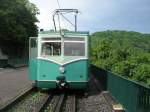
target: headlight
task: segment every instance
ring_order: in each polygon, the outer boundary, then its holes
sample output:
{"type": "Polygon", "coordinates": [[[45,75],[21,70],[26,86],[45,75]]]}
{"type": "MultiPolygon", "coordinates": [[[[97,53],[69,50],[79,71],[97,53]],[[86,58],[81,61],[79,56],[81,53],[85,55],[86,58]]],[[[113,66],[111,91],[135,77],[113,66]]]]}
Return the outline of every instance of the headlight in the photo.
{"type": "Polygon", "coordinates": [[[58,69],[61,71],[59,72],[63,74],[65,72],[65,68],[62,66],[58,69]]]}

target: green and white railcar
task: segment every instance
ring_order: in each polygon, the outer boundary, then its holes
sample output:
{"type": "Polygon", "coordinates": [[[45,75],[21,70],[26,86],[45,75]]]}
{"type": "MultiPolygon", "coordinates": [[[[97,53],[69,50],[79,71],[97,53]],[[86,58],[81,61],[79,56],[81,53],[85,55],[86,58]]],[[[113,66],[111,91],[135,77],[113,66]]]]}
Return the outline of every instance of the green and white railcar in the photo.
{"type": "Polygon", "coordinates": [[[49,31],[43,31],[38,34],[38,37],[30,37],[29,56],[30,57],[29,62],[29,79],[32,80],[36,81],[36,86],[40,88],[42,88],[53,89],[58,87],[62,88],[81,89],[85,89],[87,85],[89,78],[89,64],[88,60],[89,56],[88,49],[89,45],[88,44],[89,36],[89,32],[74,32],[68,31],[62,32],[61,36],[59,32],[49,31]]]}

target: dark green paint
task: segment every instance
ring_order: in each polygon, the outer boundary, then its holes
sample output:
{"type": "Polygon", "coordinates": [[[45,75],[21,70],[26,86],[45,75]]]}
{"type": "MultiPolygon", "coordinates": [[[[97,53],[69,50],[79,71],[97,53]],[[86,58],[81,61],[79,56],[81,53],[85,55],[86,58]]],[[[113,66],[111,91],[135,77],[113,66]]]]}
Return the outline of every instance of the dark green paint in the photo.
{"type": "Polygon", "coordinates": [[[97,77],[102,85],[104,90],[106,90],[110,91],[113,96],[122,104],[123,104],[127,112],[150,112],[150,88],[133,81],[129,80],[119,76],[107,71],[101,69],[95,66],[93,66],[91,67],[93,74],[94,72],[95,77],[97,77]]]}
{"type": "MultiPolygon", "coordinates": [[[[58,86],[57,85],[55,81],[37,81],[36,84],[37,87],[44,89],[54,89],[58,86]]],[[[87,82],[68,82],[69,86],[69,89],[85,89],[87,86],[87,82]]]]}
{"type": "Polygon", "coordinates": [[[42,81],[37,81],[36,84],[37,87],[40,88],[45,89],[43,88],[48,89],[50,88],[51,89],[55,89],[56,87],[56,82],[42,81]]]}

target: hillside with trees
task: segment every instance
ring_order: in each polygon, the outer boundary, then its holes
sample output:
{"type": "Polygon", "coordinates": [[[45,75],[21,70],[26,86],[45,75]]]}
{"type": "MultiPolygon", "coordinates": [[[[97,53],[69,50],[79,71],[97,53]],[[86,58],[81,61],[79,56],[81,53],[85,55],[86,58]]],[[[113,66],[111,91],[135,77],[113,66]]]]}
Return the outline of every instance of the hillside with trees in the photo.
{"type": "Polygon", "coordinates": [[[150,34],[142,34],[137,32],[121,31],[105,31],[101,32],[96,32],[91,35],[91,57],[90,59],[92,64],[93,64],[99,67],[112,72],[116,74],[120,75],[126,78],[131,79],[135,81],[146,84],[150,86],[150,34]]]}
{"type": "Polygon", "coordinates": [[[28,47],[28,37],[37,35],[37,27],[34,23],[38,21],[35,15],[38,13],[38,10],[36,6],[28,1],[29,0],[0,0],[0,47],[2,50],[2,52],[10,57],[14,57],[28,55],[27,51],[28,47]],[[25,50],[26,52],[26,53],[24,52],[25,50]]]}

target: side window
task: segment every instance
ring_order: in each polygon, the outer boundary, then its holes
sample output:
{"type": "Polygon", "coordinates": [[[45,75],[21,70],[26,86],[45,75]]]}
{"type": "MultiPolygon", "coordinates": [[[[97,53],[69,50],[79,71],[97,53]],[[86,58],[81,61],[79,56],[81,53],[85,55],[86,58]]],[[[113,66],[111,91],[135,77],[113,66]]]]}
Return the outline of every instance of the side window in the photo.
{"type": "Polygon", "coordinates": [[[37,38],[35,37],[31,37],[29,41],[29,58],[36,58],[37,56],[37,38]]]}

